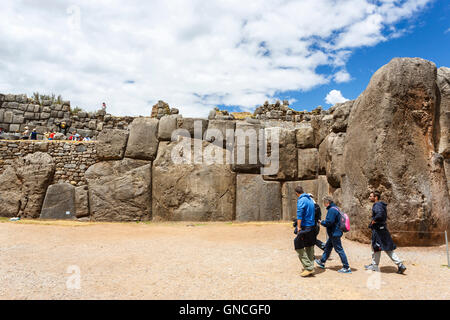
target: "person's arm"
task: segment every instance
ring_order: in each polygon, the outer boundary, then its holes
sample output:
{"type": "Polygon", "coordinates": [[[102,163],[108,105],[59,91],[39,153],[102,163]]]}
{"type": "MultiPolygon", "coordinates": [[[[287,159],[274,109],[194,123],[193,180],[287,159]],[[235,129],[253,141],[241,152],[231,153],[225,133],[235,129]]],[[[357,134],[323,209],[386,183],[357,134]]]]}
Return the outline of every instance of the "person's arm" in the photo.
{"type": "Polygon", "coordinates": [[[374,206],[373,211],[375,215],[373,217],[372,222],[372,226],[375,223],[380,222],[384,222],[384,214],[383,209],[379,206],[374,206]]]}
{"type": "Polygon", "coordinates": [[[333,224],[335,220],[335,209],[331,209],[327,211],[326,219],[323,221],[321,221],[321,224],[326,227],[331,227],[333,224]]]}
{"type": "Polygon", "coordinates": [[[300,199],[298,199],[297,202],[297,228],[299,232],[301,229],[301,222],[303,218],[303,213],[305,212],[306,208],[306,204],[300,199]]]}

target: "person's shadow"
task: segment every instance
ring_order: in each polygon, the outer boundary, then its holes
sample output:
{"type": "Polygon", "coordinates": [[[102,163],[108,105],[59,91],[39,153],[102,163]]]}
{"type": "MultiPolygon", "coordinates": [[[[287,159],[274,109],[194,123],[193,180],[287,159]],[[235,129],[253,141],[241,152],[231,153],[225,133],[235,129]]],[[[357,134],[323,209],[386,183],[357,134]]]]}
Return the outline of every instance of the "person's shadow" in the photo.
{"type": "Polygon", "coordinates": [[[383,266],[379,268],[380,272],[385,273],[397,273],[397,268],[393,266],[383,266]]]}

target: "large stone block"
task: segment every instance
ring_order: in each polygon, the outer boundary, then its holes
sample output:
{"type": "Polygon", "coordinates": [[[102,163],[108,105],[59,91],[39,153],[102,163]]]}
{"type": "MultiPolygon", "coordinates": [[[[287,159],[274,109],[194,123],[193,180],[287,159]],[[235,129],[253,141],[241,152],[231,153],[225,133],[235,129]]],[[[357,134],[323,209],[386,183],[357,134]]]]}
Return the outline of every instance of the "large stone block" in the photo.
{"type": "Polygon", "coordinates": [[[204,119],[196,118],[178,118],[177,121],[177,129],[184,129],[188,131],[191,138],[196,138],[203,139],[204,134],[208,126],[208,120],[204,119]],[[198,128],[196,132],[195,128],[198,128]]]}
{"type": "Polygon", "coordinates": [[[105,129],[98,134],[97,138],[98,142],[97,147],[97,155],[100,160],[118,160],[123,159],[128,139],[128,131],[124,130],[116,129],[105,129]]]}
{"type": "Polygon", "coordinates": [[[309,148],[313,148],[315,145],[314,135],[314,131],[310,124],[308,124],[297,129],[296,133],[296,137],[297,147],[302,149],[309,148]]]}
{"type": "Polygon", "coordinates": [[[75,187],[75,206],[76,218],[80,218],[89,216],[89,202],[88,200],[89,196],[88,191],[88,187],[86,186],[75,187]]]}
{"type": "Polygon", "coordinates": [[[450,159],[450,68],[442,67],[438,69],[437,76],[437,82],[440,92],[440,101],[439,114],[436,115],[439,117],[439,132],[436,132],[436,137],[438,137],[438,152],[446,159],[450,159]]]}
{"type": "Polygon", "coordinates": [[[317,178],[318,170],[319,157],[318,150],[314,148],[308,149],[298,149],[298,177],[300,180],[315,179],[317,178]]]}
{"type": "Polygon", "coordinates": [[[154,160],[158,149],[158,144],[159,142],[157,138],[158,126],[159,120],[147,117],[141,117],[134,119],[130,126],[130,132],[128,140],[126,149],[125,156],[131,158],[149,160],[154,160]]]}
{"type": "Polygon", "coordinates": [[[187,138],[183,138],[176,142],[160,142],[157,159],[153,162],[153,186],[152,190],[153,220],[159,221],[176,220],[201,221],[229,221],[234,219],[235,197],[235,173],[231,171],[230,165],[225,164],[226,150],[204,141],[187,138]],[[195,148],[194,143],[198,144],[204,152],[198,155],[194,153],[195,148]],[[191,161],[186,157],[189,153],[191,161]],[[217,156],[217,162],[212,161],[217,156]]]}
{"type": "Polygon", "coordinates": [[[280,183],[276,181],[264,181],[261,175],[245,174],[238,174],[236,181],[236,220],[241,221],[264,221],[281,220],[281,190],[280,183]]]}
{"type": "Polygon", "coordinates": [[[235,134],[233,163],[232,167],[233,171],[241,173],[252,173],[259,174],[263,165],[259,156],[259,142],[262,137],[264,140],[264,134],[260,125],[251,124],[246,122],[237,122],[235,134]]]}
{"type": "Polygon", "coordinates": [[[286,182],[282,183],[281,196],[282,194],[282,219],[291,221],[296,218],[297,214],[297,201],[298,199],[295,190],[296,186],[302,186],[305,192],[312,194],[316,202],[318,201],[318,180],[307,180],[303,181],[298,181],[286,182]]]}
{"type": "Polygon", "coordinates": [[[433,152],[436,148],[438,110],[437,71],[434,63],[418,58],[395,58],[376,72],[372,77],[365,91],[354,103],[349,119],[344,150],[344,163],[345,175],[341,181],[344,209],[353,221],[355,231],[347,235],[353,239],[367,239],[371,236],[367,226],[367,221],[373,204],[368,199],[370,191],[376,189],[382,192],[382,201],[388,203],[388,224],[394,241],[399,245],[421,245],[442,243],[442,234],[432,232],[442,232],[450,228],[450,201],[442,156],[433,152]],[[416,232],[394,232],[398,230],[416,232]]]}
{"type": "Polygon", "coordinates": [[[14,115],[12,111],[5,111],[3,117],[3,122],[10,124],[13,123],[13,119],[14,115]]]}
{"type": "Polygon", "coordinates": [[[89,167],[85,174],[89,189],[89,209],[91,220],[100,221],[134,221],[149,220],[151,217],[151,162],[126,158],[122,160],[100,162],[89,167]]]}
{"type": "Polygon", "coordinates": [[[59,184],[50,185],[47,190],[43,205],[41,210],[40,219],[61,219],[68,220],[75,219],[75,187],[70,184],[66,183],[61,183],[59,184]]]}
{"type": "Polygon", "coordinates": [[[345,133],[336,133],[332,132],[323,140],[319,147],[319,174],[326,174],[328,179],[329,184],[335,188],[340,188],[342,178],[345,174],[343,157],[345,137],[345,133]]]}
{"type": "Polygon", "coordinates": [[[3,123],[4,118],[4,114],[5,110],[4,109],[0,109],[0,123],[3,123]]]}
{"type": "Polygon", "coordinates": [[[296,141],[296,134],[294,130],[290,130],[279,128],[265,128],[265,135],[268,144],[268,148],[271,152],[271,159],[266,166],[266,167],[274,165],[275,162],[278,162],[278,172],[275,174],[263,176],[265,180],[296,180],[298,167],[296,141]],[[272,131],[275,129],[279,135],[278,142],[278,148],[274,148],[272,140],[272,131]]]}
{"type": "Polygon", "coordinates": [[[161,142],[162,140],[166,141],[170,141],[172,136],[172,134],[177,128],[177,121],[178,115],[165,115],[160,119],[159,123],[158,134],[158,138],[161,142]]]}

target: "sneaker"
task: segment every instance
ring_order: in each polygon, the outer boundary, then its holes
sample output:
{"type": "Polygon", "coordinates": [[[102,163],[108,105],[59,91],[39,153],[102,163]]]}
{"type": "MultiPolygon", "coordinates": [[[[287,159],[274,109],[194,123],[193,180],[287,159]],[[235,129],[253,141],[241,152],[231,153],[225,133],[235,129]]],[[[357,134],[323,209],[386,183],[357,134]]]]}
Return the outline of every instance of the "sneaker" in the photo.
{"type": "Polygon", "coordinates": [[[366,265],[364,266],[365,270],[376,271],[378,272],[379,271],[378,266],[371,264],[370,265],[366,265]]]}
{"type": "Polygon", "coordinates": [[[320,261],[319,259],[315,259],[316,264],[320,267],[320,268],[325,269],[325,264],[320,261]]]}
{"type": "Polygon", "coordinates": [[[313,274],[314,272],[313,270],[309,271],[310,270],[304,270],[300,275],[303,277],[307,277],[313,274]]]}
{"type": "Polygon", "coordinates": [[[340,268],[342,269],[338,270],[339,273],[352,273],[350,268],[340,268]]]}
{"type": "Polygon", "coordinates": [[[398,269],[397,273],[399,274],[403,274],[406,269],[406,267],[402,264],[401,263],[398,267],[398,269]]]}

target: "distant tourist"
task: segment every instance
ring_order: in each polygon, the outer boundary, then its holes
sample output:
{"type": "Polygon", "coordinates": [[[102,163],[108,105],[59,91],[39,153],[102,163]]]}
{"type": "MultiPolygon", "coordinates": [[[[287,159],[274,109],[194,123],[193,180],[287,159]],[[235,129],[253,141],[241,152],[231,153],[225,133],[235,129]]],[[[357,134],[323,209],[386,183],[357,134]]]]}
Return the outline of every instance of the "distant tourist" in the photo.
{"type": "Polygon", "coordinates": [[[366,270],[379,271],[379,264],[381,255],[381,251],[385,251],[386,253],[397,266],[398,268],[397,273],[403,274],[406,268],[394,251],[396,247],[387,228],[387,203],[380,201],[381,197],[381,193],[378,191],[374,191],[370,193],[369,200],[374,203],[372,210],[372,220],[369,226],[372,231],[372,264],[364,266],[366,270]]]}
{"type": "Polygon", "coordinates": [[[83,138],[83,141],[91,141],[91,138],[87,136],[83,138]]]}
{"type": "Polygon", "coordinates": [[[22,134],[22,135],[21,139],[26,140],[30,139],[29,138],[30,133],[29,131],[29,127],[27,126],[26,125],[25,130],[22,134]]]}
{"type": "Polygon", "coordinates": [[[47,130],[44,134],[44,140],[49,140],[50,132],[47,132],[47,130]]]}
{"type": "Polygon", "coordinates": [[[67,132],[67,123],[65,121],[61,121],[63,122],[59,123],[60,132],[64,134],[65,136],[67,132]]]}
{"type": "Polygon", "coordinates": [[[301,274],[302,277],[306,277],[312,275],[314,272],[314,247],[316,238],[315,234],[315,223],[314,219],[315,211],[314,203],[309,195],[305,193],[301,186],[297,186],[295,190],[297,197],[297,236],[294,241],[294,246],[304,270],[301,274]]]}
{"type": "Polygon", "coordinates": [[[54,140],[55,134],[56,134],[55,130],[51,130],[53,131],[49,134],[49,139],[47,140],[54,140]]]}
{"type": "Polygon", "coordinates": [[[30,139],[33,140],[37,140],[37,134],[36,129],[33,129],[30,135],[30,139]]]}
{"type": "Polygon", "coordinates": [[[325,264],[330,255],[333,247],[339,256],[343,265],[343,267],[337,272],[342,273],[351,273],[351,269],[350,269],[346,254],[342,246],[341,239],[343,232],[340,228],[340,212],[338,208],[331,197],[325,196],[323,199],[323,205],[327,208],[327,212],[326,219],[320,223],[327,228],[328,239],[325,245],[324,252],[320,260],[316,259],[315,261],[318,266],[323,269],[325,268],[325,264]]]}
{"type": "Polygon", "coordinates": [[[106,105],[104,101],[102,104],[102,110],[105,111],[106,111],[106,105]]]}

